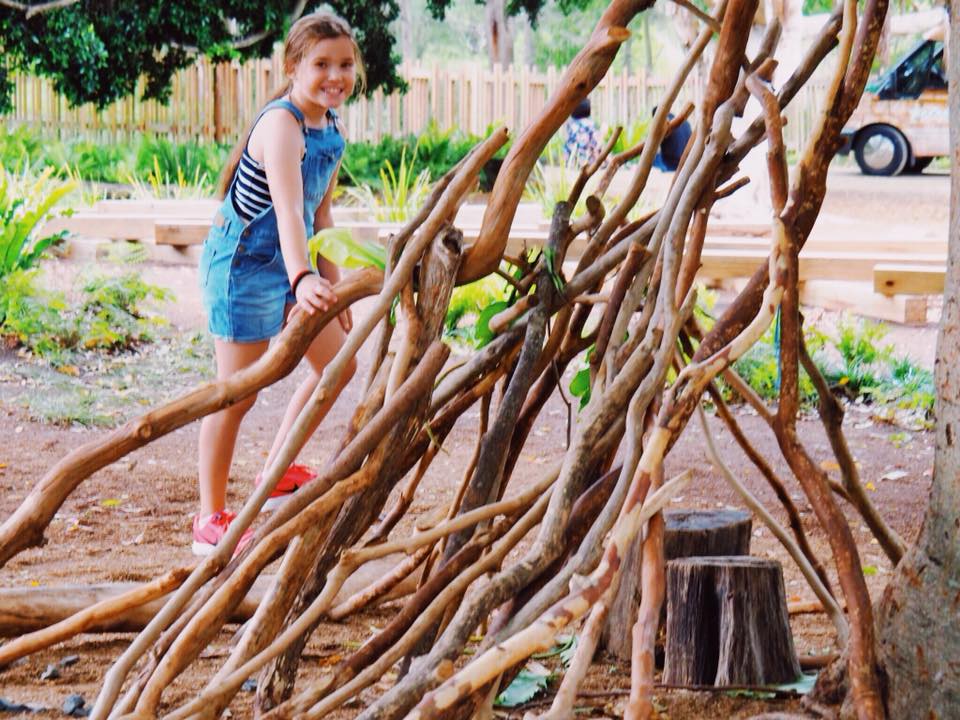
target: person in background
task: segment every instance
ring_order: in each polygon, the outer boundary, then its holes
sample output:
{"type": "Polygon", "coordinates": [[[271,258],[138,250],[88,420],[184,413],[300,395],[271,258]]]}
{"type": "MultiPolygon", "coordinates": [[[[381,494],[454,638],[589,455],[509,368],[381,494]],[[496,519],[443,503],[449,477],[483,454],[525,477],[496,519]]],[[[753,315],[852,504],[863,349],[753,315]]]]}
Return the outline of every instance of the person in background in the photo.
{"type": "Polygon", "coordinates": [[[564,125],[566,137],[563,149],[565,158],[568,165],[583,165],[591,162],[600,154],[599,132],[591,117],[591,105],[588,97],[577,105],[564,125]]]}
{"type": "MultiPolygon", "coordinates": [[[[664,172],[676,172],[685,148],[691,136],[692,132],[690,124],[685,120],[664,137],[654,161],[654,166],[664,172]]],[[[656,115],[657,107],[655,106],[651,114],[656,115]]],[[[668,121],[673,118],[674,114],[668,114],[668,121]]]]}

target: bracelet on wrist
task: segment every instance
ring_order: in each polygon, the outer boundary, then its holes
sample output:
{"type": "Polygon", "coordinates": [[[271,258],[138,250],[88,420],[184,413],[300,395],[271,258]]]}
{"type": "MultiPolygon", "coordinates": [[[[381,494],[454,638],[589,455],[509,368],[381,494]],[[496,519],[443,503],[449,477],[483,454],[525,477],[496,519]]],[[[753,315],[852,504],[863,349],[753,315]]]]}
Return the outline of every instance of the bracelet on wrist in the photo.
{"type": "Polygon", "coordinates": [[[306,276],[314,274],[314,271],[310,269],[306,269],[297,274],[291,284],[291,291],[294,297],[296,297],[297,288],[299,284],[306,276]]]}

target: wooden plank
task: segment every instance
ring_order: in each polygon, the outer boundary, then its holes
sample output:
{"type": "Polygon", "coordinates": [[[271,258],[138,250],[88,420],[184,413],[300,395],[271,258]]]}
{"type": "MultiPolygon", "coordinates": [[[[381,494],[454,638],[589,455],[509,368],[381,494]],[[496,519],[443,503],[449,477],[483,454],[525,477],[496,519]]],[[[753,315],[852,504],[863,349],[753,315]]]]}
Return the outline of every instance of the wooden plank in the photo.
{"type": "Polygon", "coordinates": [[[211,199],[180,200],[168,199],[136,200],[101,200],[96,202],[90,212],[124,216],[131,215],[163,215],[173,220],[187,218],[211,218],[221,204],[221,200],[211,199]]]}
{"type": "Polygon", "coordinates": [[[212,224],[210,219],[205,220],[187,220],[169,221],[163,220],[155,222],[155,229],[154,242],[159,245],[187,246],[203,244],[212,224]]]}
{"type": "Polygon", "coordinates": [[[888,296],[874,292],[873,287],[867,282],[842,282],[817,280],[804,282],[800,289],[800,304],[832,310],[847,311],[861,316],[903,324],[925,324],[927,320],[927,297],[902,295],[888,296]]]}
{"type": "Polygon", "coordinates": [[[56,218],[47,222],[40,231],[44,235],[66,230],[70,233],[86,237],[116,240],[135,240],[143,242],[153,242],[156,215],[148,214],[113,215],[91,212],[76,213],[70,217],[56,218]]]}
{"type": "Polygon", "coordinates": [[[876,292],[886,295],[906,294],[919,295],[940,295],[944,293],[946,265],[933,266],[902,264],[883,263],[875,266],[873,274],[873,285],[876,292]]]}
{"type": "MultiPolygon", "coordinates": [[[[884,263],[898,263],[931,266],[943,265],[944,257],[940,254],[911,254],[877,253],[870,254],[855,252],[810,250],[804,249],[800,254],[799,280],[813,279],[873,282],[873,266],[884,263]]],[[[705,278],[750,277],[760,264],[766,262],[768,253],[764,250],[707,248],[702,252],[699,276],[705,278]]]]}

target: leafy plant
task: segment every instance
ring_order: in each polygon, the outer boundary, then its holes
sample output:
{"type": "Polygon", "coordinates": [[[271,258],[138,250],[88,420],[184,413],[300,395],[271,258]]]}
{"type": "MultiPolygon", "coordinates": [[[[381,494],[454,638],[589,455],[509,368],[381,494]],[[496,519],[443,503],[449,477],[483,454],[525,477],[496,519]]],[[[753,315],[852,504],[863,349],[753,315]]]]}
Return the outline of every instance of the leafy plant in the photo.
{"type": "Polygon", "coordinates": [[[531,663],[520,671],[507,688],[497,696],[493,705],[503,707],[515,707],[531,700],[539,693],[547,688],[554,676],[548,669],[538,663],[531,663]]]}
{"type": "Polygon", "coordinates": [[[611,154],[616,154],[632,148],[642,141],[647,136],[650,123],[650,119],[638,120],[625,125],[621,133],[611,151],[611,154]]]}
{"type": "Polygon", "coordinates": [[[0,291],[0,333],[11,346],[20,346],[56,365],[62,365],[67,361],[71,352],[92,349],[114,351],[129,349],[138,344],[152,341],[154,328],[164,324],[165,320],[146,311],[146,303],[166,301],[172,297],[168,291],[142,281],[137,273],[129,273],[114,277],[92,276],[83,281],[78,290],[79,302],[70,302],[63,293],[39,289],[35,283],[39,268],[18,270],[8,275],[0,291]]]}
{"type": "Polygon", "coordinates": [[[9,345],[25,347],[35,354],[48,359],[59,365],[62,361],[64,347],[76,343],[77,335],[67,315],[69,306],[63,294],[39,289],[34,284],[39,270],[34,268],[27,270],[15,270],[6,275],[0,288],[0,333],[9,345]]]}
{"type": "Polygon", "coordinates": [[[38,238],[38,231],[46,220],[56,215],[55,209],[59,202],[77,187],[71,182],[60,182],[52,177],[52,170],[46,169],[36,178],[32,178],[28,172],[13,176],[0,165],[0,279],[14,270],[25,270],[35,266],[46,249],[64,237],[65,231],[38,238]]]}
{"type": "MultiPolygon", "coordinates": [[[[759,341],[743,354],[734,364],[735,371],[765,400],[773,400],[778,397],[780,384],[779,369],[779,350],[778,343],[775,339],[775,327],[771,326],[759,341]]],[[[816,399],[816,392],[811,380],[801,367],[799,375],[799,395],[802,403],[813,403],[816,399]]]]}
{"type": "Polygon", "coordinates": [[[25,126],[21,126],[11,129],[0,129],[0,165],[6,168],[31,168],[38,162],[42,155],[44,143],[38,135],[25,126]]]}
{"type": "Polygon", "coordinates": [[[494,337],[489,327],[490,319],[510,306],[511,289],[505,280],[496,275],[492,274],[473,282],[456,288],[453,292],[446,316],[444,334],[447,338],[461,342],[476,348],[482,347],[491,341],[494,337]]]}
{"type": "Polygon", "coordinates": [[[153,167],[144,178],[138,177],[132,174],[125,176],[124,181],[132,186],[134,196],[143,199],[155,199],[170,198],[175,199],[198,198],[206,197],[212,192],[213,184],[209,176],[205,173],[201,174],[198,166],[194,168],[193,176],[187,176],[183,167],[176,165],[175,174],[171,176],[168,171],[162,169],[158,156],[153,157],[153,167]]]}
{"type": "Polygon", "coordinates": [[[365,184],[345,188],[345,193],[359,203],[367,207],[376,220],[383,222],[404,222],[421,207],[429,191],[430,173],[428,169],[415,173],[418,146],[415,146],[411,160],[407,161],[406,146],[402,149],[399,163],[396,170],[390,160],[385,160],[379,171],[380,181],[380,189],[378,193],[372,186],[365,184]]]}
{"type": "Polygon", "coordinates": [[[376,267],[382,270],[386,267],[386,250],[382,246],[355,240],[349,229],[341,228],[327,228],[315,234],[308,242],[308,249],[315,267],[317,263],[318,256],[322,256],[329,261],[341,267],[347,268],[376,267]]]}
{"type": "Polygon", "coordinates": [[[116,277],[94,276],[85,281],[82,287],[83,301],[80,307],[78,322],[82,347],[89,348],[118,349],[130,347],[140,342],[153,341],[152,328],[166,322],[163,318],[150,315],[143,307],[144,301],[163,301],[171,299],[171,294],[162,288],[146,283],[135,273],[127,273],[116,277]]]}
{"type": "Polygon", "coordinates": [[[143,135],[136,149],[135,172],[141,176],[153,174],[162,177],[208,178],[216,177],[225,163],[230,149],[229,145],[220,143],[199,142],[194,140],[175,142],[163,137],[151,135],[143,135]]]}

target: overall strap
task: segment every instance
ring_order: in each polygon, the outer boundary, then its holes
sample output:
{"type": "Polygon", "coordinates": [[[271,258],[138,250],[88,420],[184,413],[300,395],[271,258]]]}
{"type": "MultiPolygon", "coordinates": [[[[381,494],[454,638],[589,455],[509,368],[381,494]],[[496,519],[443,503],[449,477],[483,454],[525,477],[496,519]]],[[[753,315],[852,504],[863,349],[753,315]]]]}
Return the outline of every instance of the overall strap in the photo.
{"type": "Polygon", "coordinates": [[[290,112],[297,120],[303,134],[306,135],[305,119],[303,113],[291,102],[285,98],[281,98],[272,101],[263,108],[257,118],[256,124],[264,114],[270,110],[277,108],[282,108],[290,112]]]}
{"type": "Polygon", "coordinates": [[[328,108],[326,115],[328,124],[333,127],[336,132],[342,136],[344,135],[340,118],[336,112],[332,108],[328,108]]]}

